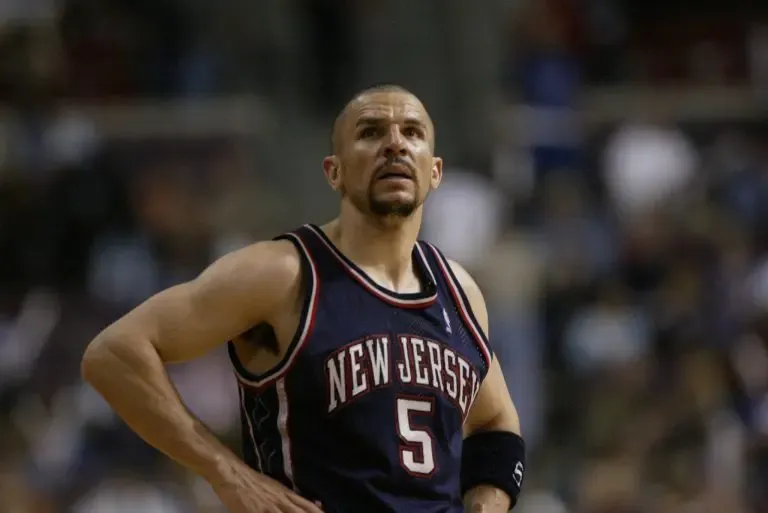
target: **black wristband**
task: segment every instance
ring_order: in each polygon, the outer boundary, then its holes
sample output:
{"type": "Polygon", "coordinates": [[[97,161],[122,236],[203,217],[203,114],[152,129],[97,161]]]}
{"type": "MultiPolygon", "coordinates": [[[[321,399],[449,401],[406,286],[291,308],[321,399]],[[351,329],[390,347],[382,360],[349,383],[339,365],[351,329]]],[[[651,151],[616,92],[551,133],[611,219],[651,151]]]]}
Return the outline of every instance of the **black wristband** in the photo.
{"type": "Polygon", "coordinates": [[[509,495],[512,508],[517,502],[523,481],[525,468],[525,444],[523,439],[515,433],[499,431],[490,431],[474,434],[466,438],[463,442],[461,466],[461,488],[462,496],[468,491],[479,485],[488,485],[501,489],[509,495]]]}

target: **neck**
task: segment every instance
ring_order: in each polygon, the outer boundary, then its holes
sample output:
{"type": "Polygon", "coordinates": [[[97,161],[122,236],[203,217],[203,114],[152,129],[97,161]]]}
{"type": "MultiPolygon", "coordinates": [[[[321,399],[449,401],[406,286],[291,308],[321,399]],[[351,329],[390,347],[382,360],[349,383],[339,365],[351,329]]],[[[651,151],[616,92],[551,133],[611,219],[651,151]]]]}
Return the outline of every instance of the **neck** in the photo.
{"type": "Polygon", "coordinates": [[[339,217],[325,227],[329,236],[343,253],[361,267],[375,268],[382,271],[396,285],[402,282],[411,271],[412,263],[412,252],[416,242],[420,228],[422,216],[421,207],[408,219],[377,220],[365,215],[352,205],[343,200],[339,217]]]}

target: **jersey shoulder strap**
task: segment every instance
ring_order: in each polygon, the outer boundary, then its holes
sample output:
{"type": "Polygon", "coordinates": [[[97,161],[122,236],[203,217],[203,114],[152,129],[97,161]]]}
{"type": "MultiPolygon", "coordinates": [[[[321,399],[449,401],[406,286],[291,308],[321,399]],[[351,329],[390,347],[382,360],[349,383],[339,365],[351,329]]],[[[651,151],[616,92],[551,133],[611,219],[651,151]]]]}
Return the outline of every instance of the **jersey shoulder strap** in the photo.
{"type": "Polygon", "coordinates": [[[452,301],[459,319],[475,343],[489,369],[493,358],[493,352],[487,335],[478,321],[471,304],[449,261],[441,251],[433,244],[423,241],[418,241],[432,267],[438,270],[436,278],[438,282],[438,286],[452,301]]]}
{"type": "MultiPolygon", "coordinates": [[[[300,256],[301,264],[301,285],[303,296],[302,306],[296,330],[288,347],[279,363],[266,372],[258,374],[249,371],[239,359],[234,344],[230,341],[228,345],[228,352],[238,380],[241,384],[252,388],[263,389],[273,384],[287,373],[298,355],[309,339],[314,325],[319,301],[320,275],[315,259],[312,254],[307,239],[307,235],[299,229],[292,232],[287,232],[276,237],[272,240],[286,240],[292,243],[300,256]]],[[[254,294],[264,294],[270,291],[253,291],[254,294]]]]}
{"type": "Polygon", "coordinates": [[[291,232],[277,237],[277,239],[283,239],[287,237],[291,237],[298,238],[302,244],[307,258],[314,263],[319,272],[324,273],[334,273],[345,270],[345,257],[338,252],[338,251],[319,227],[311,224],[306,224],[291,232]]]}

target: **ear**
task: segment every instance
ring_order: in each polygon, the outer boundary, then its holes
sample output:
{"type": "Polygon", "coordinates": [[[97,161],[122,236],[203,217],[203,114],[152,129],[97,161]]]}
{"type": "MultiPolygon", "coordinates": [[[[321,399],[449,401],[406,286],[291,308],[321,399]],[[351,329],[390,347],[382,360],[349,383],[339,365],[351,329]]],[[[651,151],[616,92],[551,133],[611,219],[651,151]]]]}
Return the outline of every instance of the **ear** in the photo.
{"type": "Polygon", "coordinates": [[[430,188],[435,189],[439,186],[442,180],[443,172],[443,162],[441,158],[435,157],[433,160],[430,179],[430,188]]]}
{"type": "Polygon", "coordinates": [[[329,184],[333,190],[338,190],[341,186],[341,176],[339,163],[339,159],[334,155],[328,156],[323,159],[323,170],[329,184]]]}

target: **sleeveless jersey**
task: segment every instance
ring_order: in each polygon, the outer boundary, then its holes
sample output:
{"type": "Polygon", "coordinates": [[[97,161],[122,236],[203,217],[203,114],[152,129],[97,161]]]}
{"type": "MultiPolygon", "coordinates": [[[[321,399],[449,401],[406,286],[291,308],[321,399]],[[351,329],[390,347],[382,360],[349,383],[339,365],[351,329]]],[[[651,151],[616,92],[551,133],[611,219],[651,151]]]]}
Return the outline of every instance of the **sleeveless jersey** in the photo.
{"type": "Polygon", "coordinates": [[[321,501],[325,512],[351,513],[406,512],[412,513],[463,512],[460,484],[462,425],[493,359],[490,346],[470,307],[469,302],[443,255],[433,245],[419,241],[413,249],[413,260],[423,287],[421,293],[399,294],[382,287],[343,255],[317,226],[308,225],[277,238],[292,241],[301,256],[303,285],[306,293],[298,329],[282,362],[264,375],[254,375],[241,364],[231,342],[228,349],[239,381],[244,459],[251,467],[276,479],[308,499],[321,501]]]}

